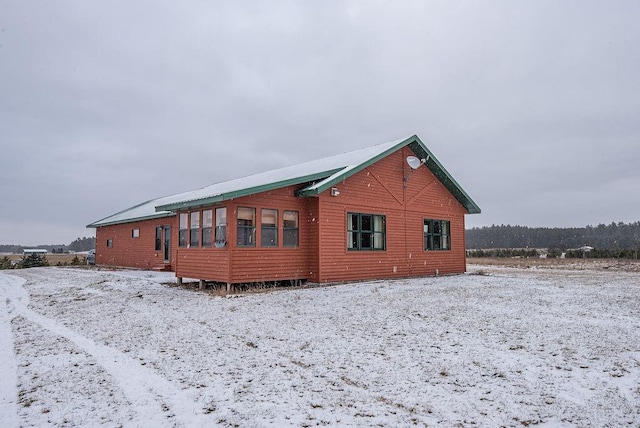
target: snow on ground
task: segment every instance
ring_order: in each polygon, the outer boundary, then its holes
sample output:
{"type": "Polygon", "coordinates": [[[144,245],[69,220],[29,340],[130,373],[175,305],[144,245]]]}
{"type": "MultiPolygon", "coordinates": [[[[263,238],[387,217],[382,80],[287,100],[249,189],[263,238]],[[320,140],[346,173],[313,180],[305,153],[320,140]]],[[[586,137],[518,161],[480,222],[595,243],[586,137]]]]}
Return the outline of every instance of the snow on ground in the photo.
{"type": "Polygon", "coordinates": [[[515,269],[487,266],[472,268],[484,274],[372,282],[224,297],[174,287],[171,274],[132,271],[38,268],[0,273],[0,420],[2,426],[292,426],[411,426],[416,425],[479,426],[640,426],[640,274],[583,270],[515,269]]]}

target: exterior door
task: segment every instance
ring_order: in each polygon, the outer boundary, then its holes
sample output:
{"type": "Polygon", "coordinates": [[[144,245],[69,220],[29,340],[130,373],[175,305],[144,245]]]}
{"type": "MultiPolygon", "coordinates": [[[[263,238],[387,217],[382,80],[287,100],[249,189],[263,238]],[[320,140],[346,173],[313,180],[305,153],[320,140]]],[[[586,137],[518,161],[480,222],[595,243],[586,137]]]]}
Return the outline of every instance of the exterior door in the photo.
{"type": "Polygon", "coordinates": [[[171,226],[164,226],[164,242],[163,249],[164,263],[170,263],[171,259],[171,226]]]}

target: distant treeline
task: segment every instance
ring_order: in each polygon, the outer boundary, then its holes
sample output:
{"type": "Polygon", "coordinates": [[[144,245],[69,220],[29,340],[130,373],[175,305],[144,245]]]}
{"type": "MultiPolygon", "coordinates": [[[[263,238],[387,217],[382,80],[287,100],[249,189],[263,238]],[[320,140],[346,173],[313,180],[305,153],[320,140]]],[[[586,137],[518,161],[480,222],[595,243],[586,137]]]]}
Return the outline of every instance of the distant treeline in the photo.
{"type": "Polygon", "coordinates": [[[88,251],[95,248],[95,237],[85,237],[81,238],[79,237],[68,245],[62,244],[58,244],[38,245],[34,247],[30,246],[14,245],[4,245],[0,244],[0,252],[18,254],[22,253],[24,248],[32,248],[45,249],[51,253],[63,253],[71,251],[79,252],[80,251],[88,251]]]}
{"type": "Polygon", "coordinates": [[[638,249],[593,249],[589,251],[584,251],[580,249],[561,250],[557,248],[551,248],[547,250],[525,249],[481,249],[467,250],[467,256],[473,258],[488,257],[511,258],[526,258],[543,256],[549,258],[603,258],[638,259],[638,249]]]}
{"type": "Polygon", "coordinates": [[[576,249],[585,246],[589,246],[599,251],[610,250],[637,250],[640,246],[640,221],[627,224],[622,222],[606,225],[602,224],[580,228],[534,228],[523,226],[499,225],[493,225],[489,227],[475,228],[466,231],[466,249],[501,249],[544,248],[561,250],[576,249]]]}

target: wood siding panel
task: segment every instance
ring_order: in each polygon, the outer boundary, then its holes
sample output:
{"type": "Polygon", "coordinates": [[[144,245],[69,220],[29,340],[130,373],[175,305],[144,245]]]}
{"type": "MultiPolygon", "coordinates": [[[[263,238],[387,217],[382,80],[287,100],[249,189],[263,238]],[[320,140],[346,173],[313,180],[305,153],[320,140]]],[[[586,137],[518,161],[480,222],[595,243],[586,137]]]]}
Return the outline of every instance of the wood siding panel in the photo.
{"type": "Polygon", "coordinates": [[[165,267],[163,252],[155,250],[155,230],[157,226],[171,225],[172,229],[172,247],[171,262],[175,261],[176,253],[177,235],[174,236],[176,217],[168,217],[160,219],[155,219],[101,227],[96,229],[96,265],[136,268],[141,269],[160,269],[165,267]],[[139,229],[139,238],[133,238],[132,234],[133,229],[139,229]],[[112,248],[107,248],[107,240],[111,240],[113,244],[112,248]]]}
{"type": "Polygon", "coordinates": [[[295,191],[305,185],[287,187],[200,208],[211,209],[223,206],[227,208],[227,246],[223,248],[178,248],[178,216],[162,219],[98,228],[96,232],[96,244],[97,264],[151,269],[164,266],[162,252],[155,252],[155,226],[172,224],[172,263],[178,277],[182,277],[232,283],[276,281],[291,279],[306,279],[313,282],[332,282],[442,274],[461,273],[466,270],[464,232],[466,211],[424,165],[413,171],[406,164],[405,157],[415,154],[405,147],[337,184],[338,196],[331,196],[331,189],[316,197],[300,198],[295,196],[295,191]],[[346,241],[347,212],[386,215],[386,251],[348,251],[346,241]],[[423,246],[423,219],[449,220],[451,225],[451,251],[424,251],[423,246]],[[236,215],[238,206],[256,208],[256,247],[246,248],[236,246],[236,215]],[[278,248],[260,247],[260,212],[261,208],[278,209],[278,248]],[[299,211],[299,246],[295,248],[283,248],[282,218],[284,209],[299,211]],[[140,238],[131,238],[132,228],[140,228],[140,238]],[[106,239],[113,239],[113,248],[106,249],[106,239]]]}
{"type": "Polygon", "coordinates": [[[284,188],[236,199],[229,205],[232,210],[230,216],[230,226],[235,230],[236,225],[235,220],[237,207],[247,207],[256,208],[257,223],[256,234],[256,247],[237,247],[235,239],[231,244],[232,254],[230,262],[230,283],[278,281],[289,279],[307,279],[313,274],[312,265],[312,257],[315,252],[314,229],[314,219],[312,212],[313,200],[296,197],[295,192],[299,186],[290,186],[284,188]],[[278,209],[278,247],[261,247],[260,236],[260,212],[261,208],[278,209]],[[285,210],[299,211],[299,246],[295,248],[283,248],[283,238],[282,217],[285,210]]]}
{"type": "Polygon", "coordinates": [[[229,282],[229,257],[230,251],[226,248],[178,248],[176,263],[176,276],[220,282],[229,282]]]}
{"type": "Polygon", "coordinates": [[[414,171],[406,183],[404,179],[410,172],[405,160],[407,155],[415,155],[406,148],[387,157],[336,186],[341,194],[337,197],[331,197],[328,191],[318,197],[322,216],[320,227],[320,282],[429,275],[465,272],[466,267],[464,237],[464,215],[466,211],[425,166],[414,171]],[[386,215],[386,251],[348,251],[346,241],[346,221],[348,212],[386,215]],[[441,251],[424,251],[423,246],[423,222],[425,218],[451,221],[451,250],[441,251]]]}
{"type": "Polygon", "coordinates": [[[317,201],[313,199],[296,197],[295,192],[299,186],[290,186],[284,188],[236,199],[212,206],[203,207],[202,209],[216,208],[223,206],[227,208],[227,245],[226,249],[210,248],[179,248],[176,276],[233,283],[279,281],[280,280],[317,278],[317,201]],[[236,232],[238,207],[256,208],[256,247],[237,247],[236,232]],[[260,240],[261,229],[260,214],[262,209],[278,209],[278,247],[262,247],[260,240]],[[299,246],[294,248],[284,248],[283,243],[282,213],[286,210],[299,211],[299,246]]]}

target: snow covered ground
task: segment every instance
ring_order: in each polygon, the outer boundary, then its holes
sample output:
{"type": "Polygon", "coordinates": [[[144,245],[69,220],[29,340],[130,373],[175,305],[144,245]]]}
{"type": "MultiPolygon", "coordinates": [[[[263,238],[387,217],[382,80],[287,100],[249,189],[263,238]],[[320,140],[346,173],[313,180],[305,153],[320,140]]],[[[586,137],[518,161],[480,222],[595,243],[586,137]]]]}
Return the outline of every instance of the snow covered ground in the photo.
{"type": "Polygon", "coordinates": [[[530,426],[640,426],[640,273],[577,270],[517,269],[483,266],[484,274],[374,282],[222,297],[171,286],[172,274],[56,268],[36,268],[0,274],[0,426],[251,426],[436,426],[530,426]]]}

